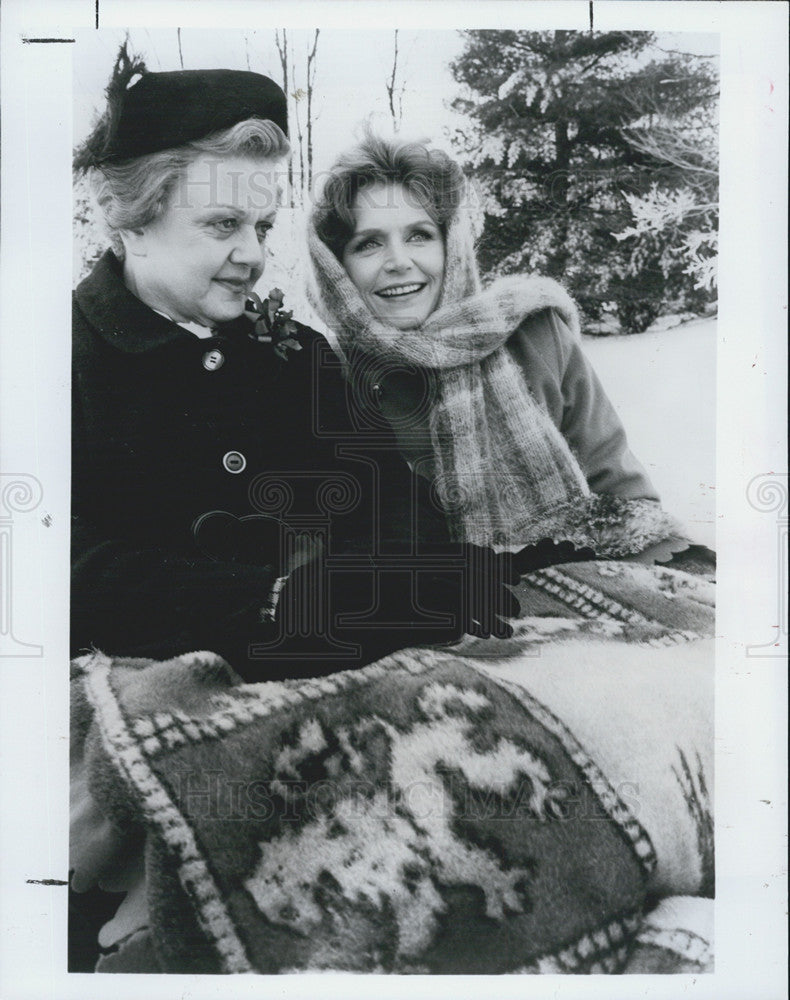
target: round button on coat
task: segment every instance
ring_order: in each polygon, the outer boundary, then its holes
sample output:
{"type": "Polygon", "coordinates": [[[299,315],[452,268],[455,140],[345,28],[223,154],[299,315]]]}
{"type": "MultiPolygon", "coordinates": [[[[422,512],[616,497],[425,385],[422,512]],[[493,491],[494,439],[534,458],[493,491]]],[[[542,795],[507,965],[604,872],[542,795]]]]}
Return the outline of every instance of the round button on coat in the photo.
{"type": "Polygon", "coordinates": [[[222,463],[226,471],[233,474],[237,474],[243,471],[246,467],[246,459],[243,454],[237,451],[229,451],[223,456],[222,463]]]}
{"type": "Polygon", "coordinates": [[[205,369],[209,371],[213,371],[218,369],[224,364],[225,358],[221,351],[215,348],[205,353],[202,358],[202,363],[205,369]]]}

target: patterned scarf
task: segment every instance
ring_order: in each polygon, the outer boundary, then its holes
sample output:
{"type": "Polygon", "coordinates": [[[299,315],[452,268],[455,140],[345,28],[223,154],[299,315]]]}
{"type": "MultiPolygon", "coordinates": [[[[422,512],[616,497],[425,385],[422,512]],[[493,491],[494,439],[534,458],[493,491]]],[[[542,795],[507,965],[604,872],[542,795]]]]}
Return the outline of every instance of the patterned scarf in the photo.
{"type": "Polygon", "coordinates": [[[312,270],[308,293],[312,306],[336,335],[344,353],[360,350],[379,359],[410,362],[434,371],[438,390],[429,420],[435,472],[434,486],[454,538],[485,545],[518,546],[546,537],[592,546],[599,555],[623,555],[637,552],[669,535],[674,525],[655,502],[591,495],[583,472],[559,429],[533,398],[520,369],[504,345],[526,317],[548,308],[554,308],[577,337],[580,329],[577,309],[565,290],[551,278],[508,276],[482,291],[474,253],[472,229],[466,212],[460,210],[448,227],[443,290],[437,308],[418,329],[403,331],[383,324],[373,316],[335,255],[320,239],[312,219],[307,233],[312,270]]]}

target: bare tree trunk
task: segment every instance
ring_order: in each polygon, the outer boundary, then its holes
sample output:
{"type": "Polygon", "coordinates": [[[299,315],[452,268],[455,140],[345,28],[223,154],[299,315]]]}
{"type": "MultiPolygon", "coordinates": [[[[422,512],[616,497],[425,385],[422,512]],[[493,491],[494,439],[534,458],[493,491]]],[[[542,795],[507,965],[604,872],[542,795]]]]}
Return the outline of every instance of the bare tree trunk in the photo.
{"type": "Polygon", "coordinates": [[[288,47],[287,32],[284,28],[281,41],[279,29],[275,29],[275,42],[279,55],[283,77],[283,90],[288,95],[288,47]]]}
{"type": "Polygon", "coordinates": [[[180,26],[177,30],[178,49],[179,53],[180,66],[183,71],[184,68],[184,63],[182,51],[181,38],[181,29],[180,26]]]}
{"type": "MultiPolygon", "coordinates": [[[[279,56],[281,65],[282,77],[283,82],[282,86],[287,99],[289,94],[288,71],[288,42],[286,29],[282,29],[282,41],[280,38],[280,33],[278,29],[275,30],[275,41],[279,56]]],[[[292,160],[289,156],[287,171],[288,195],[288,203],[290,207],[294,207],[294,196],[293,167],[292,160]]]]}
{"type": "Polygon", "coordinates": [[[396,118],[394,104],[394,93],[397,67],[398,51],[398,30],[395,28],[394,37],[394,53],[391,76],[388,82],[385,84],[388,96],[390,110],[393,121],[393,126],[397,131],[396,124],[396,118]]]}
{"type": "Polygon", "coordinates": [[[402,101],[404,85],[401,85],[399,92],[396,88],[396,77],[397,73],[399,49],[398,48],[398,29],[394,30],[394,52],[391,75],[389,81],[385,82],[385,85],[388,96],[389,106],[393,123],[393,128],[395,132],[399,131],[402,118],[402,101]]]}
{"type": "Polygon", "coordinates": [[[313,172],[313,138],[312,133],[313,121],[312,102],[316,69],[316,54],[319,32],[316,28],[313,46],[307,57],[307,120],[306,124],[307,134],[307,183],[308,191],[312,190],[313,172]]]}
{"type": "Polygon", "coordinates": [[[299,104],[305,92],[297,88],[295,67],[291,66],[294,104],[293,105],[298,143],[299,159],[299,177],[300,205],[304,205],[305,173],[304,146],[304,138],[299,111],[299,104]]]}

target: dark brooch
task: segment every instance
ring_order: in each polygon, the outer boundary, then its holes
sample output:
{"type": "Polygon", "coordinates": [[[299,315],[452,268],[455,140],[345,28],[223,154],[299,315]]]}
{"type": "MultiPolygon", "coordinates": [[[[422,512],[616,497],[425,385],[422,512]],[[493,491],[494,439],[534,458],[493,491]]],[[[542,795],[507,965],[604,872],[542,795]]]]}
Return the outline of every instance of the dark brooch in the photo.
{"type": "Polygon", "coordinates": [[[298,340],[298,326],[294,320],[292,311],[283,310],[284,294],[279,288],[273,288],[263,300],[253,291],[245,305],[245,314],[254,324],[253,332],[248,336],[261,343],[271,343],[275,354],[284,361],[288,361],[288,351],[302,351],[302,346],[298,340]]]}

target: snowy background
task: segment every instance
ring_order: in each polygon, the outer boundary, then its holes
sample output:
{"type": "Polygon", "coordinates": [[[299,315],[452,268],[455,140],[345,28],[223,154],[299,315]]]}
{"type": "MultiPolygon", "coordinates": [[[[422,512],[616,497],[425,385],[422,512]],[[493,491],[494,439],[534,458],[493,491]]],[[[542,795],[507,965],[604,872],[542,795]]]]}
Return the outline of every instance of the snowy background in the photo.
{"type": "Polygon", "coordinates": [[[699,319],[663,330],[652,330],[641,334],[622,337],[584,337],[584,347],[626,429],[631,449],[643,464],[659,492],[665,507],[684,523],[692,539],[715,549],[715,481],[716,319],[699,319]]]}
{"type": "MultiPolygon", "coordinates": [[[[713,323],[693,322],[647,341],[651,334],[585,341],[628,426],[630,439],[674,509],[698,509],[713,461],[712,378],[718,367],[718,463],[716,483],[719,565],[716,680],[717,970],[693,984],[701,1000],[786,996],[786,729],[787,715],[786,536],[779,509],[749,500],[749,484],[786,498],[786,422],[775,415],[786,412],[787,8],[773,3],[595,3],[596,25],[722,31],[722,208],[721,305],[715,355],[713,323]]],[[[4,771],[2,789],[2,890],[7,914],[1,959],[3,996],[104,1000],[106,984],[64,974],[66,909],[61,890],[30,883],[32,879],[67,877],[68,717],[67,637],[68,604],[69,362],[68,277],[61,266],[68,252],[67,173],[72,67],[78,104],[80,79],[88,119],[105,85],[120,32],[89,31],[91,45],[24,45],[20,37],[53,35],[77,6],[66,35],[77,22],[92,28],[95,5],[57,0],[5,0],[3,15],[3,255],[0,447],[4,470],[31,472],[45,488],[41,506],[14,519],[13,635],[44,647],[45,658],[4,661],[2,690],[4,771]],[[32,301],[40,321],[35,329],[29,321],[32,301]]],[[[335,23],[382,26],[456,23],[462,17],[483,24],[587,26],[587,2],[550,4],[349,3],[335,23]]],[[[359,114],[338,107],[322,111],[321,142],[339,140],[377,99],[391,51],[391,32],[380,32],[377,50],[365,45],[345,67],[359,114]],[[377,69],[377,77],[359,77],[360,58],[377,69]],[[332,113],[343,116],[344,125],[332,128],[332,113]]],[[[115,24],[198,23],[205,3],[159,0],[155,3],[117,4],[115,24]]],[[[302,4],[223,2],[202,24],[297,22],[302,4]]],[[[445,75],[431,53],[417,47],[414,56],[426,60],[425,116],[445,75]]],[[[643,981],[657,1000],[677,1000],[678,983],[665,976],[643,981]]],[[[633,995],[633,983],[585,982],[601,998],[633,995]]],[[[217,995],[217,984],[191,978],[178,988],[197,1000],[217,995]]],[[[119,999],[138,1000],[140,983],[124,976],[112,984],[119,999]]],[[[567,977],[550,988],[563,998],[579,995],[581,984],[567,977]]],[[[146,997],[173,997],[173,983],[146,982],[146,997]]],[[[178,68],[174,29],[172,45],[151,68],[178,68]]],[[[525,983],[500,981],[497,989],[509,998],[525,993],[525,983]]],[[[433,981],[429,995],[450,995],[459,985],[433,981]]],[[[237,995],[255,995],[260,983],[234,983],[237,995]]],[[[383,980],[376,988],[393,997],[401,987],[383,980]]],[[[110,0],[101,0],[103,23],[109,23],[110,0]]],[[[344,979],[335,990],[347,995],[353,987],[344,979]]],[[[299,22],[309,27],[314,4],[299,22]]],[[[186,65],[198,66],[185,46],[186,65]]]]}
{"type": "MultiPolygon", "coordinates": [[[[300,192],[298,147],[305,145],[306,89],[311,86],[311,143],[313,151],[313,184],[320,184],[322,174],[367,123],[382,133],[426,140],[459,156],[459,138],[469,138],[469,120],[451,104],[464,92],[449,67],[464,52],[465,40],[461,31],[379,31],[326,30],[306,31],[288,31],[290,115],[295,171],[292,204],[283,206],[269,244],[267,268],[258,291],[278,285],[286,290],[286,305],[300,320],[328,333],[304,300],[302,236],[310,195],[307,178],[300,192]],[[314,47],[313,78],[309,78],[308,55],[314,47]],[[294,129],[297,114],[303,135],[299,144],[294,129]]],[[[666,306],[643,334],[625,335],[613,312],[586,326],[600,335],[584,337],[585,347],[627,430],[630,444],[656,485],[667,509],[682,519],[694,539],[713,547],[715,539],[715,313],[699,319],[667,298],[666,306]]],[[[134,29],[128,34],[132,49],[145,57],[150,70],[224,67],[262,71],[282,83],[281,53],[287,38],[273,30],[213,32],[176,28],[163,30],[134,29]]],[[[78,33],[74,54],[74,142],[81,142],[93,124],[118,49],[126,32],[106,30],[78,33]]],[[[81,279],[106,243],[84,189],[77,185],[75,199],[74,281],[81,279]]],[[[719,43],[715,36],[660,33],[656,38],[656,53],[693,53],[715,61],[719,43]]],[[[632,232],[664,223],[673,203],[656,205],[648,198],[635,206],[632,232]]]]}

